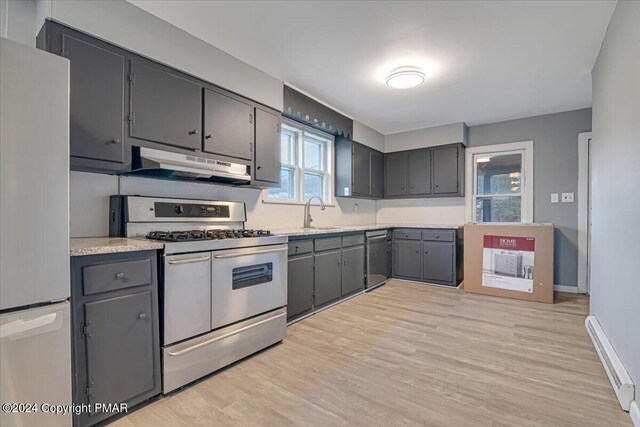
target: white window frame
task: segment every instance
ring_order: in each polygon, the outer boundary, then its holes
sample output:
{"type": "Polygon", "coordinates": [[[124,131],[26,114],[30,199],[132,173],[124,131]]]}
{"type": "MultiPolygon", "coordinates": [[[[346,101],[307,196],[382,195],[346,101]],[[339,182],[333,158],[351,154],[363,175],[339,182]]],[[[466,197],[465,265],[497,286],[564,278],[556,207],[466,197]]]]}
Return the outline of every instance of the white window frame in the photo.
{"type": "Polygon", "coordinates": [[[466,204],[465,213],[466,221],[476,223],[475,213],[477,182],[477,177],[475,171],[475,161],[476,157],[522,153],[522,170],[520,179],[521,189],[521,223],[533,223],[533,205],[534,199],[533,194],[533,164],[534,154],[533,141],[523,141],[519,142],[473,147],[467,147],[465,151],[465,200],[466,204]]]}
{"type": "MultiPolygon", "coordinates": [[[[293,154],[296,164],[282,164],[283,167],[294,169],[294,178],[295,186],[293,199],[284,199],[270,198],[267,188],[262,193],[262,199],[263,203],[298,205],[303,205],[307,202],[304,197],[304,186],[305,172],[322,175],[323,179],[324,196],[323,199],[325,206],[334,206],[334,198],[333,175],[335,168],[334,150],[335,140],[334,136],[323,132],[309,126],[284,118],[282,120],[282,131],[291,131],[295,133],[293,154]],[[311,168],[306,168],[304,163],[305,153],[305,135],[322,140],[327,141],[326,144],[322,161],[325,171],[311,168]]],[[[314,199],[311,204],[320,204],[318,200],[314,199]]]]}

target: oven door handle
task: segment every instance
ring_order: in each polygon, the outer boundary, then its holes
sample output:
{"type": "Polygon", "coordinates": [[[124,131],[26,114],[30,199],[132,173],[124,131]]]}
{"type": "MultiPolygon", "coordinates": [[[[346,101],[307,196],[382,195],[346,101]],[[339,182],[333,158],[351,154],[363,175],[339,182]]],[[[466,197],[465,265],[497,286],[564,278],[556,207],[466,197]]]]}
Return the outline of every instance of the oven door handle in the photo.
{"type": "Polygon", "coordinates": [[[243,327],[238,329],[219,336],[184,349],[173,352],[169,351],[168,354],[171,356],[179,356],[190,352],[196,350],[200,348],[214,343],[240,333],[244,331],[279,318],[286,315],[288,313],[284,312],[252,324],[243,327]]]}
{"type": "Polygon", "coordinates": [[[280,248],[262,250],[258,250],[250,252],[238,252],[215,255],[214,254],[214,258],[219,259],[223,259],[240,257],[256,255],[279,252],[283,252],[288,250],[288,247],[278,247],[280,248]]]}
{"type": "Polygon", "coordinates": [[[205,256],[203,257],[192,258],[174,259],[168,258],[167,261],[169,264],[176,265],[194,263],[202,262],[210,260],[210,256],[205,256]]]}
{"type": "Polygon", "coordinates": [[[370,241],[378,240],[382,239],[386,239],[387,237],[386,235],[382,235],[380,236],[375,236],[373,237],[367,236],[367,240],[370,241]]]}

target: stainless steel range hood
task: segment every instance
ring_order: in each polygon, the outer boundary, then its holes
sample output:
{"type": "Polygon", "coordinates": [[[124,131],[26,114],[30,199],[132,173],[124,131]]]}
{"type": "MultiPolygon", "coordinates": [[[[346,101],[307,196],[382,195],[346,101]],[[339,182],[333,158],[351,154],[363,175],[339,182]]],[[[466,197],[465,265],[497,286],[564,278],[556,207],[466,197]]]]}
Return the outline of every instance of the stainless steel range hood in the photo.
{"type": "Polygon", "coordinates": [[[132,172],[136,174],[144,174],[183,178],[202,179],[238,184],[245,184],[250,182],[249,166],[220,160],[176,153],[160,150],[141,147],[134,147],[132,153],[132,172]]]}

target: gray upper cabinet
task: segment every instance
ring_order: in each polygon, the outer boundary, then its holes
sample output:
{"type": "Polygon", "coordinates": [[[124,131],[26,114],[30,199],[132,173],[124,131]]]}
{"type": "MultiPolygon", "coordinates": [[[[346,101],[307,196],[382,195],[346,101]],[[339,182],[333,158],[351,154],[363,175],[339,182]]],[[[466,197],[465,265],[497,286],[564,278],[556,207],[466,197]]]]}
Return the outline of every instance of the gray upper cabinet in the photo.
{"type": "Polygon", "coordinates": [[[124,159],[124,119],[125,57],[71,36],[64,33],[62,37],[62,56],[70,60],[70,152],[71,156],[119,163],[113,168],[119,168],[124,159]]]}
{"type": "Polygon", "coordinates": [[[352,146],[352,155],[353,163],[352,172],[353,194],[358,195],[369,195],[370,191],[370,175],[371,171],[370,166],[370,151],[365,146],[355,143],[352,146]]]}
{"type": "Polygon", "coordinates": [[[336,187],[335,192],[337,197],[347,197],[370,198],[377,199],[383,197],[384,169],[384,154],[378,151],[344,137],[337,137],[335,142],[336,154],[336,187]]]}
{"type": "Polygon", "coordinates": [[[463,180],[461,179],[464,168],[463,160],[464,156],[460,156],[461,147],[457,144],[452,146],[433,147],[433,191],[434,195],[462,195],[462,190],[463,180]]]}
{"type": "Polygon", "coordinates": [[[406,196],[407,192],[407,179],[408,159],[408,155],[406,151],[398,152],[387,153],[385,156],[385,197],[406,196]]]}
{"type": "Polygon", "coordinates": [[[364,290],[364,258],[365,260],[364,246],[357,246],[342,249],[342,291],[341,295],[344,296],[364,290]]]}
{"type": "Polygon", "coordinates": [[[425,195],[431,194],[431,149],[422,149],[411,152],[408,159],[408,173],[409,189],[408,194],[412,196],[425,195]]]}
{"type": "Polygon", "coordinates": [[[337,300],[341,297],[342,290],[341,287],[342,267],[341,250],[319,253],[315,253],[315,271],[314,275],[315,287],[315,306],[318,307],[337,300]]]}
{"type": "Polygon", "coordinates": [[[415,198],[438,197],[457,197],[464,196],[464,146],[460,143],[452,144],[428,148],[389,153],[385,154],[386,162],[385,198],[415,198]]]}
{"type": "Polygon", "coordinates": [[[254,110],[252,105],[233,95],[205,89],[204,94],[204,144],[203,151],[236,158],[251,160],[253,156],[254,130],[254,110]]]}
{"type": "Polygon", "coordinates": [[[193,150],[199,150],[201,146],[201,86],[174,73],[170,69],[140,60],[131,60],[130,87],[130,137],[193,150]]]}
{"type": "Polygon", "coordinates": [[[384,194],[384,157],[383,153],[371,149],[370,155],[371,167],[371,186],[370,191],[371,195],[377,198],[382,198],[384,194]]]}
{"type": "Polygon", "coordinates": [[[267,183],[272,183],[274,187],[280,184],[280,176],[281,162],[280,155],[281,151],[280,146],[280,132],[281,120],[279,115],[275,114],[256,108],[255,111],[255,161],[254,176],[255,180],[267,183]]]}

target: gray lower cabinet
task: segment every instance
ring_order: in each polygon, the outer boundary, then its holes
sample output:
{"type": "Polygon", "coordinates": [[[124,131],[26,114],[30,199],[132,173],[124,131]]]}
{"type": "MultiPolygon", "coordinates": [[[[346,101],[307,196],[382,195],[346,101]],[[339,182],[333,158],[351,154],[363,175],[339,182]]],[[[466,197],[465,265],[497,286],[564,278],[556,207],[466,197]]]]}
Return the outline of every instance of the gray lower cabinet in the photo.
{"type": "Polygon", "coordinates": [[[308,254],[297,257],[291,257],[288,262],[288,285],[287,312],[288,318],[295,318],[311,312],[313,308],[314,278],[314,259],[312,254],[308,254]]]}
{"type": "Polygon", "coordinates": [[[129,133],[130,137],[147,141],[193,150],[199,150],[201,146],[202,89],[200,85],[163,66],[143,60],[131,60],[129,133]]]}
{"type": "Polygon", "coordinates": [[[422,279],[426,281],[451,282],[454,274],[454,244],[443,242],[437,242],[423,241],[423,268],[422,279]]]}
{"type": "Polygon", "coordinates": [[[342,255],[341,250],[334,250],[315,254],[315,270],[314,274],[315,290],[315,307],[319,307],[338,300],[342,294],[341,277],[342,279],[342,255]]]}
{"type": "Polygon", "coordinates": [[[255,108],[255,145],[254,149],[255,155],[254,180],[264,184],[264,186],[276,187],[280,185],[281,161],[280,133],[281,121],[280,116],[258,108],[255,108]]]}
{"type": "Polygon", "coordinates": [[[323,235],[313,238],[293,239],[289,241],[288,276],[288,295],[287,310],[288,320],[291,321],[312,313],[317,310],[363,291],[365,282],[365,258],[364,233],[347,233],[342,235],[338,234],[323,235]]]}
{"type": "Polygon", "coordinates": [[[421,279],[421,260],[420,256],[421,246],[421,242],[412,240],[400,240],[396,239],[393,243],[393,272],[394,276],[404,278],[417,279],[421,279]]]}
{"type": "Polygon", "coordinates": [[[364,268],[365,253],[364,246],[357,246],[342,249],[342,279],[341,296],[346,296],[360,291],[363,289],[365,276],[364,275],[364,268]]]}
{"type": "Polygon", "coordinates": [[[254,130],[254,113],[252,105],[238,97],[205,88],[204,93],[204,142],[203,151],[226,156],[250,160],[253,156],[254,130]]]}
{"type": "MultiPolygon", "coordinates": [[[[116,254],[98,255],[71,258],[72,281],[71,294],[73,329],[73,395],[75,404],[103,403],[127,403],[129,407],[160,394],[160,356],[157,270],[157,254],[154,250],[116,254]]],[[[89,426],[109,418],[113,413],[94,412],[75,415],[74,426],[89,426]]]]}
{"type": "Polygon", "coordinates": [[[457,286],[463,279],[463,229],[395,229],[393,236],[393,276],[399,278],[432,283],[453,286],[457,286]]]}

